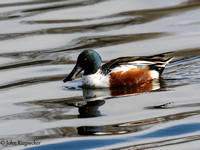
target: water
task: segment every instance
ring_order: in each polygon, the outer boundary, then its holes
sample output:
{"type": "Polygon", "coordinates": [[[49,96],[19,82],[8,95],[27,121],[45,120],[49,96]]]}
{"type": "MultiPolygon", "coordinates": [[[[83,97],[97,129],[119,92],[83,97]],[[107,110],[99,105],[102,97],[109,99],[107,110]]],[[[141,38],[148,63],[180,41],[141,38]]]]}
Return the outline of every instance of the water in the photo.
{"type": "Polygon", "coordinates": [[[9,149],[43,150],[48,149],[157,149],[199,149],[200,137],[200,96],[199,92],[200,84],[200,16],[200,0],[106,0],[50,0],[0,0],[0,108],[0,148],[9,149]],[[76,62],[78,54],[85,49],[95,49],[101,56],[104,62],[121,56],[150,55],[171,51],[174,58],[164,71],[162,78],[151,82],[142,87],[128,87],[109,89],[89,89],[81,87],[80,75],[75,81],[65,84],[61,80],[70,72],[76,62]]]}

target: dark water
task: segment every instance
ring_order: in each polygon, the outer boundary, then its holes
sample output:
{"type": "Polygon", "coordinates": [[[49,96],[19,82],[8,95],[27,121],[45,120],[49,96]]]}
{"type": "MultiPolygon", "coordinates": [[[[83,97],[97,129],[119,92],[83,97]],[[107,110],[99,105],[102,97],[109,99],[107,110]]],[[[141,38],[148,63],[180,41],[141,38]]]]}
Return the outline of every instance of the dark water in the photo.
{"type": "Polygon", "coordinates": [[[0,0],[0,7],[0,135],[0,148],[9,149],[45,150],[56,149],[165,149],[186,149],[199,149],[200,141],[200,45],[200,0],[194,0],[87,0],[0,0]],[[161,79],[153,81],[143,86],[117,88],[111,89],[90,89],[79,87],[81,83],[80,77],[74,81],[66,84],[62,83],[62,79],[71,71],[78,55],[83,49],[95,49],[101,56],[104,62],[120,56],[151,55],[171,51],[174,58],[165,70],[161,79]]]}

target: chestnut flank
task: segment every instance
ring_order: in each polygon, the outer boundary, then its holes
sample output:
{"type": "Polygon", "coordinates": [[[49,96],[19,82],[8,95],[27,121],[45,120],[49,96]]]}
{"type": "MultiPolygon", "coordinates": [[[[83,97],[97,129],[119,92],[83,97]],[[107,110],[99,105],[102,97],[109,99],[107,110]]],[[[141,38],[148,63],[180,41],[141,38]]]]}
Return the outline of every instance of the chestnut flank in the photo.
{"type": "Polygon", "coordinates": [[[114,72],[110,73],[110,78],[109,83],[110,81],[110,87],[126,86],[129,85],[138,85],[146,82],[151,79],[150,74],[150,72],[148,68],[133,68],[125,72],[121,71],[114,72]]]}

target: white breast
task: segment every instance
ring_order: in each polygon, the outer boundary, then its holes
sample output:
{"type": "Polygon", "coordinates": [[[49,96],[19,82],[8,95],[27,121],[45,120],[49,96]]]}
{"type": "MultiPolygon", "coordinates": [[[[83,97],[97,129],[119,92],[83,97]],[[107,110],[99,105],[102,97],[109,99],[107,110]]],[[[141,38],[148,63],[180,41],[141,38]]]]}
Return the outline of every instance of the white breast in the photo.
{"type": "Polygon", "coordinates": [[[89,75],[85,75],[82,77],[82,81],[83,85],[88,86],[96,87],[98,88],[105,87],[109,87],[109,78],[108,74],[106,77],[104,74],[103,75],[99,69],[95,74],[89,75]]]}

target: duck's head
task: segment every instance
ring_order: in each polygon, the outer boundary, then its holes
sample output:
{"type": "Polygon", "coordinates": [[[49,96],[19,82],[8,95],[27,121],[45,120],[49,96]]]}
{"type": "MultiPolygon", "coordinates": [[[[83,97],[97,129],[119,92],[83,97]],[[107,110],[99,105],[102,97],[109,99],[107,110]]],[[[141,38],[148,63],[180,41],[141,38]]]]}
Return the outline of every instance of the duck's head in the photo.
{"type": "Polygon", "coordinates": [[[96,73],[99,68],[100,68],[101,64],[101,58],[98,53],[93,50],[84,50],[83,52],[79,54],[76,65],[75,66],[69,75],[65,78],[64,78],[63,82],[65,82],[73,80],[75,77],[76,76],[80,73],[82,72],[80,71],[84,71],[84,75],[87,75],[96,73]]]}

